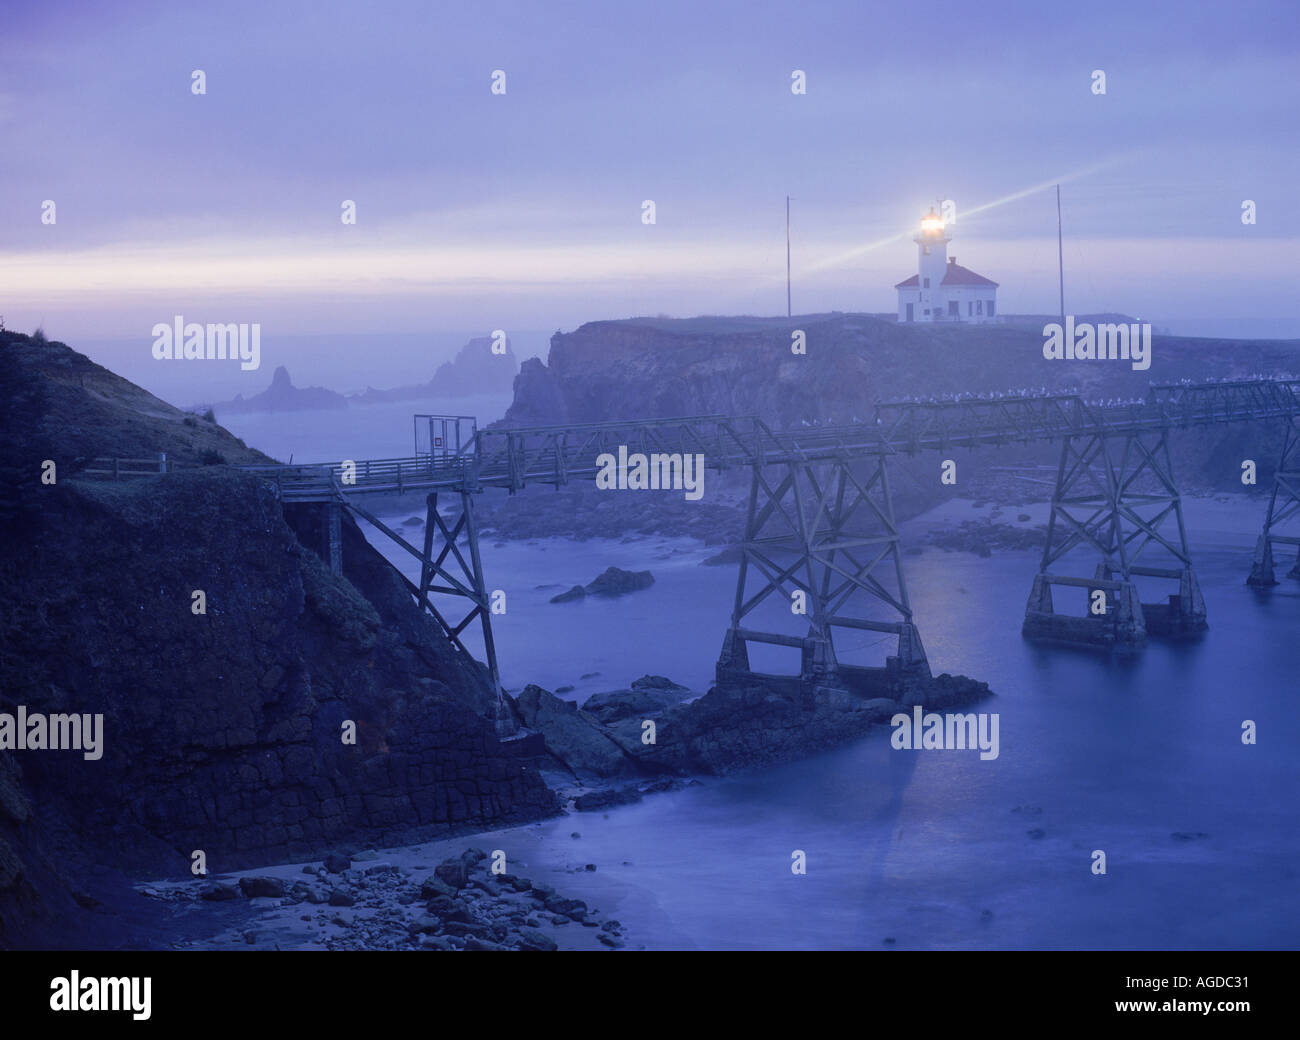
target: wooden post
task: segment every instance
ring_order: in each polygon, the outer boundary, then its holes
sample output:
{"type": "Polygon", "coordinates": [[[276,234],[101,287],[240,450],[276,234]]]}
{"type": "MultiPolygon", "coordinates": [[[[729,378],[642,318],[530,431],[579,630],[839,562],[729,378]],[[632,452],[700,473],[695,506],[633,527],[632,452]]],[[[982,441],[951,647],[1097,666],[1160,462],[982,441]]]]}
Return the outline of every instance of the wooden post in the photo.
{"type": "Polygon", "coordinates": [[[419,605],[421,610],[429,607],[429,588],[432,583],[435,572],[433,564],[433,539],[438,516],[438,494],[435,490],[426,496],[426,517],[421,568],[421,579],[419,589],[419,605]]]}
{"type": "Polygon", "coordinates": [[[791,300],[791,278],[790,255],[790,196],[786,195],[786,221],[787,255],[787,317],[792,317],[791,300]]]}
{"type": "Polygon", "coordinates": [[[1065,324],[1065,314],[1063,290],[1063,246],[1061,216],[1060,189],[1059,183],[1056,187],[1056,199],[1058,215],[1058,263],[1060,321],[1063,329],[1065,324]]]}
{"type": "Polygon", "coordinates": [[[332,500],[327,505],[328,541],[328,553],[330,569],[334,574],[342,574],[342,540],[341,525],[342,505],[336,500],[332,500]]]}
{"type": "Polygon", "coordinates": [[[464,519],[471,564],[473,588],[478,598],[487,666],[499,700],[502,693],[494,641],[491,626],[490,602],[487,594],[480,555],[477,525],[473,505],[473,493],[461,490],[462,515],[464,519]]]}

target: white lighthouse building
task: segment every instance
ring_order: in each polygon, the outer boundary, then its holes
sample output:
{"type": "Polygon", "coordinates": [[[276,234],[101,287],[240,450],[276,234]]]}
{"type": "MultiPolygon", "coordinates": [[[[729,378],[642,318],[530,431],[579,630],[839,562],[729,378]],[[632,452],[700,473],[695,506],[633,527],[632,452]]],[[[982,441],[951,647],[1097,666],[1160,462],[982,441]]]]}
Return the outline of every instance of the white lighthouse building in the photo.
{"type": "Polygon", "coordinates": [[[898,321],[903,322],[986,322],[995,320],[997,283],[957,264],[956,257],[947,257],[947,246],[951,239],[940,216],[932,208],[922,220],[920,232],[913,237],[918,246],[918,273],[895,286],[898,292],[898,321]]]}

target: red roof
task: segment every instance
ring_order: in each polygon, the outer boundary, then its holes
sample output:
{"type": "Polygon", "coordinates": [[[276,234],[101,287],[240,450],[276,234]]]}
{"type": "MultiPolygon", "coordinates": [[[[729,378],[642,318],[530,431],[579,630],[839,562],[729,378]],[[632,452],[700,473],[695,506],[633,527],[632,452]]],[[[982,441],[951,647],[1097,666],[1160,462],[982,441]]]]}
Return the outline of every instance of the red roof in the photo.
{"type": "MultiPolygon", "coordinates": [[[[987,286],[998,287],[999,284],[953,262],[946,264],[945,275],[941,283],[945,286],[954,285],[987,286]]],[[[919,287],[919,275],[914,275],[904,281],[896,284],[895,289],[919,287]]]]}
{"type": "Polygon", "coordinates": [[[941,285],[980,285],[998,287],[997,283],[968,269],[951,261],[946,266],[946,271],[941,285]]]}

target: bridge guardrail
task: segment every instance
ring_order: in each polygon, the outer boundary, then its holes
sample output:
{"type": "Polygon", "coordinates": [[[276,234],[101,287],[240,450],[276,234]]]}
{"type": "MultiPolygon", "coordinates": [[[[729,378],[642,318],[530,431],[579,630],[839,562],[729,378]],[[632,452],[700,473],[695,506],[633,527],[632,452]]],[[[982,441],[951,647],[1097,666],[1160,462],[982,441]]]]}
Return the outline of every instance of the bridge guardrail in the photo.
{"type": "MultiPolygon", "coordinates": [[[[836,458],[1101,434],[1118,434],[1162,427],[1300,416],[1300,379],[1284,378],[1189,384],[1152,384],[1144,400],[1088,402],[1078,393],[997,395],[950,400],[881,402],[874,407],[874,422],[775,430],[758,417],[713,415],[479,430],[459,452],[354,461],[355,473],[339,462],[240,466],[274,481],[284,497],[302,499],[333,495],[336,481],[346,493],[448,488],[478,491],[488,485],[517,491],[532,482],[558,485],[596,473],[599,456],[626,447],[629,453],[701,454],[709,468],[836,458]]],[[[163,472],[176,467],[161,456],[156,459],[94,459],[87,475],[119,479],[163,472]]]]}
{"type": "Polygon", "coordinates": [[[194,468],[193,464],[168,461],[165,452],[155,456],[141,458],[96,457],[90,460],[90,465],[80,471],[80,475],[116,480],[139,476],[160,475],[176,469],[194,468]]]}

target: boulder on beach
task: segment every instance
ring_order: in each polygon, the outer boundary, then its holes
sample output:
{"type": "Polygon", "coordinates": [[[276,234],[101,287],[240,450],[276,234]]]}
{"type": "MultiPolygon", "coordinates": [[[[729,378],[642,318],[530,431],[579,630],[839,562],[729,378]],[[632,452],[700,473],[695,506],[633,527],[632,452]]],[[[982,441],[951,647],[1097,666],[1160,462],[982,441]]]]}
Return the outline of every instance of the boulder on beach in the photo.
{"type": "Polygon", "coordinates": [[[519,930],[518,935],[519,947],[524,950],[541,951],[556,951],[557,943],[545,933],[537,929],[526,927],[519,930]]]}
{"type": "Polygon", "coordinates": [[[240,879],[239,886],[245,896],[250,898],[267,897],[283,897],[286,891],[285,882],[280,878],[265,876],[259,877],[246,877],[240,879]]]}
{"type": "Polygon", "coordinates": [[[431,900],[440,897],[451,897],[456,894],[457,888],[445,882],[435,874],[425,880],[422,884],[420,892],[420,899],[431,900]]]}
{"type": "Polygon", "coordinates": [[[323,864],[325,870],[330,873],[341,873],[352,865],[349,857],[343,854],[336,852],[331,852],[324,857],[323,864]]]}
{"type": "Polygon", "coordinates": [[[233,883],[229,882],[215,882],[201,890],[201,898],[208,901],[226,901],[238,898],[241,889],[233,883]]]}
{"type": "Polygon", "coordinates": [[[470,865],[463,857],[454,857],[443,861],[435,869],[435,877],[446,885],[455,890],[461,889],[467,884],[470,865]]]}
{"type": "Polygon", "coordinates": [[[565,701],[531,683],[520,694],[516,704],[524,725],[542,733],[548,750],[574,773],[586,772],[605,777],[626,771],[631,763],[620,746],[605,733],[599,723],[585,712],[580,712],[574,703],[565,701]]]}

